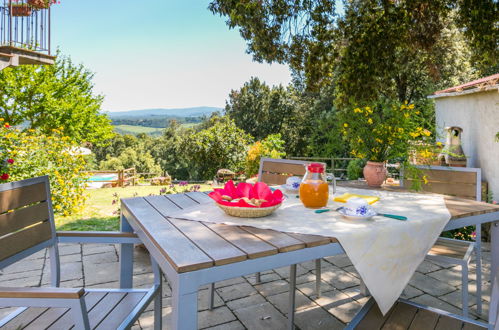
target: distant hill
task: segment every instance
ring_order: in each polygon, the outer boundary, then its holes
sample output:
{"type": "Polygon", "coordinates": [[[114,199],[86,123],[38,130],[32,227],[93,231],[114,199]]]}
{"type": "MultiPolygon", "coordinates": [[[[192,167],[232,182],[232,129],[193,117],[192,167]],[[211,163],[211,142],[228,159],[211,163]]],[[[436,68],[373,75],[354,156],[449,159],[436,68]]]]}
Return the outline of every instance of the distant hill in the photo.
{"type": "Polygon", "coordinates": [[[162,108],[154,109],[148,109],[136,110],[113,112],[106,112],[111,119],[117,118],[136,117],[146,118],[159,116],[164,117],[198,117],[206,115],[207,116],[214,112],[223,110],[222,108],[212,107],[207,107],[201,106],[203,107],[182,108],[178,108],[166,109],[162,108]]]}

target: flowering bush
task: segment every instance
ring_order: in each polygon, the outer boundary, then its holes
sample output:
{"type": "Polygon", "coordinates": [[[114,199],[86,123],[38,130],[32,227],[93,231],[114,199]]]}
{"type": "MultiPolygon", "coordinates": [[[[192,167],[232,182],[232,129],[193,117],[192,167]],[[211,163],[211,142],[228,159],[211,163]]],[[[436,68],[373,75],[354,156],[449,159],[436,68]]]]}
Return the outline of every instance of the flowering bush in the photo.
{"type": "Polygon", "coordinates": [[[343,136],[349,142],[351,149],[351,153],[354,157],[377,162],[383,162],[387,160],[407,156],[409,145],[414,142],[430,136],[431,132],[418,126],[418,123],[422,122],[419,111],[415,109],[414,104],[408,104],[407,102],[400,104],[381,102],[371,106],[357,107],[348,112],[342,114],[343,124],[343,136]]]}
{"type": "Polygon", "coordinates": [[[1,182],[21,180],[48,174],[51,186],[52,198],[55,212],[66,216],[80,209],[85,199],[84,191],[85,187],[86,175],[82,172],[85,167],[85,161],[82,155],[71,153],[76,146],[68,137],[64,136],[62,129],[54,129],[51,135],[42,134],[35,130],[22,131],[11,127],[0,117],[0,156],[3,161],[0,168],[1,182]]]}
{"type": "Polygon", "coordinates": [[[250,177],[258,173],[260,161],[261,157],[267,157],[279,159],[285,156],[286,154],[284,151],[284,142],[281,137],[281,134],[274,134],[268,135],[265,139],[256,142],[250,146],[247,154],[246,161],[246,175],[250,177]]]}

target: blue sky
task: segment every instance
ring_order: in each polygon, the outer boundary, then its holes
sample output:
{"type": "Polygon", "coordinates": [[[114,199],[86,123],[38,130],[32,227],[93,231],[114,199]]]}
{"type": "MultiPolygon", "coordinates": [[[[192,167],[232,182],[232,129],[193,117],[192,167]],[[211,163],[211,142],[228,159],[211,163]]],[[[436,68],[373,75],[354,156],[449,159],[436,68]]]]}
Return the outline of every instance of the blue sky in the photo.
{"type": "Polygon", "coordinates": [[[207,8],[209,1],[197,0],[61,0],[61,4],[52,6],[52,49],[59,47],[63,53],[70,55],[75,62],[82,63],[94,73],[95,90],[105,96],[104,110],[115,111],[148,108],[166,108],[200,106],[224,106],[229,90],[238,88],[252,76],[256,76],[271,84],[286,84],[291,80],[287,66],[254,63],[251,56],[245,53],[246,46],[237,30],[229,30],[223,18],[212,14],[207,8]]]}

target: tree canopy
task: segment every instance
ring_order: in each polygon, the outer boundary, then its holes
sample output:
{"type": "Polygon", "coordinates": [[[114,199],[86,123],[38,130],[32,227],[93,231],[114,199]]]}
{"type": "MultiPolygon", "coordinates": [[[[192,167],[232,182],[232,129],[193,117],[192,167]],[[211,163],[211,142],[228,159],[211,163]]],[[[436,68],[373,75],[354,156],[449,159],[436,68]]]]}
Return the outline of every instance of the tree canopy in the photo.
{"type": "Polygon", "coordinates": [[[53,128],[64,127],[64,134],[79,143],[86,142],[97,144],[112,137],[113,133],[108,116],[100,113],[103,97],[94,93],[92,80],[94,75],[82,65],[75,65],[70,58],[58,54],[54,65],[42,66],[22,66],[8,68],[0,71],[0,114],[9,124],[36,129],[49,135],[53,128]]]}
{"type": "Polygon", "coordinates": [[[498,25],[498,2],[493,0],[373,0],[343,1],[341,8],[337,6],[339,1],[329,0],[249,0],[244,2],[231,0],[213,0],[208,7],[212,12],[226,17],[229,28],[239,28],[241,35],[248,43],[248,51],[258,61],[286,63],[296,72],[301,72],[308,90],[316,91],[325,85],[335,85],[337,104],[342,105],[369,100],[381,94],[386,97],[397,98],[401,101],[420,96],[415,94],[429,93],[429,89],[449,84],[448,77],[456,77],[455,70],[460,70],[458,76],[465,81],[471,72],[470,65],[479,74],[485,74],[497,67],[499,53],[497,45],[499,40],[498,25]]]}

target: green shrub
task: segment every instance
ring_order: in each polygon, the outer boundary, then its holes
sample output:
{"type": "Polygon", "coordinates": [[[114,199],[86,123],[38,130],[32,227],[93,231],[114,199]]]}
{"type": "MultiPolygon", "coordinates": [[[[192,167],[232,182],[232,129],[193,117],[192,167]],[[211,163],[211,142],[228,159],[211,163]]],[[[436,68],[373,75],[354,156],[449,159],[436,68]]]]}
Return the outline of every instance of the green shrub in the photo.
{"type": "Polygon", "coordinates": [[[0,180],[0,182],[13,181],[48,175],[50,181],[54,211],[59,214],[68,215],[81,209],[85,200],[84,192],[86,177],[83,171],[85,167],[84,157],[72,151],[77,147],[68,137],[64,135],[62,129],[52,129],[52,135],[43,134],[36,130],[21,131],[4,124],[0,128],[0,159],[5,160],[1,175],[4,180],[0,180]],[[5,166],[6,160],[10,160],[7,167],[5,166]]]}
{"type": "Polygon", "coordinates": [[[347,176],[348,180],[357,180],[362,177],[363,177],[363,168],[365,165],[365,161],[361,159],[354,159],[349,162],[347,168],[347,176]]]}
{"type": "Polygon", "coordinates": [[[154,159],[149,152],[145,151],[138,151],[130,147],[126,147],[119,156],[115,157],[111,157],[108,155],[107,159],[101,162],[100,163],[100,170],[121,170],[129,168],[135,168],[138,173],[152,173],[159,174],[162,172],[160,166],[156,163],[154,159]]]}
{"type": "Polygon", "coordinates": [[[284,146],[285,142],[281,139],[281,134],[270,134],[265,139],[256,142],[250,146],[246,158],[246,165],[245,169],[247,177],[250,177],[258,173],[261,158],[266,157],[279,159],[285,156],[284,146]]]}

